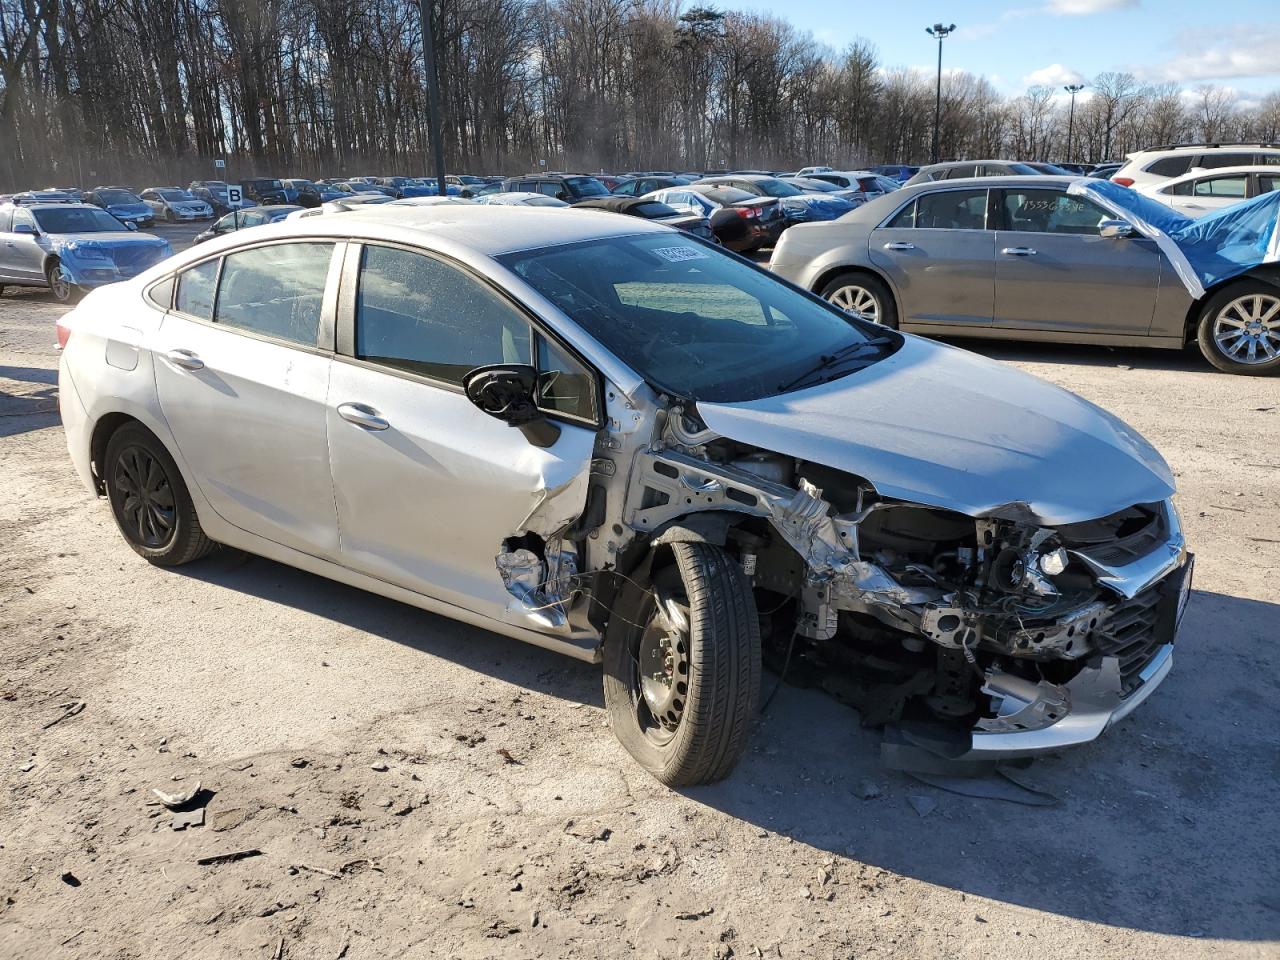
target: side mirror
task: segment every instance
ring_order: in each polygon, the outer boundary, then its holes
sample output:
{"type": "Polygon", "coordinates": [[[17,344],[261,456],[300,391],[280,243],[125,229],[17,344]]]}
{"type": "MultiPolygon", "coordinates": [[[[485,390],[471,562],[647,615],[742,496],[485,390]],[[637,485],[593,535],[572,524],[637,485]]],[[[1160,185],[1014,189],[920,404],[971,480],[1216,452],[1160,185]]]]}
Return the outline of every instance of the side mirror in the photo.
{"type": "Polygon", "coordinates": [[[566,192],[562,190],[557,192],[557,193],[555,198],[568,203],[569,198],[566,192]]]}
{"type": "Polygon", "coordinates": [[[38,231],[30,224],[23,223],[13,225],[12,232],[16,234],[35,235],[38,231]]]}
{"type": "Polygon", "coordinates": [[[1133,236],[1135,232],[1134,227],[1125,220],[1109,220],[1101,221],[1099,228],[1100,237],[1104,239],[1119,239],[1133,236]]]}
{"type": "Polygon", "coordinates": [[[537,372],[531,365],[511,364],[498,364],[478,367],[466,374],[463,380],[464,391],[468,399],[483,412],[521,430],[529,442],[540,447],[550,447],[560,436],[560,426],[547,420],[537,408],[535,399],[537,372]]]}
{"type": "Polygon", "coordinates": [[[126,221],[125,224],[126,229],[130,231],[137,231],[138,227],[137,223],[133,221],[126,221]]]}

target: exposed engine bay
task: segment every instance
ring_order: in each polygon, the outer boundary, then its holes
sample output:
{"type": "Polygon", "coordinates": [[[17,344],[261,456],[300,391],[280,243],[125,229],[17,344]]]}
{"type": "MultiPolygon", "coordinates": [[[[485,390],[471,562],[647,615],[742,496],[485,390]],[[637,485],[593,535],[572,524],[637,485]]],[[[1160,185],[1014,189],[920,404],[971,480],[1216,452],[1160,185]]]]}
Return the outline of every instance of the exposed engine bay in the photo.
{"type": "Polygon", "coordinates": [[[1190,581],[1190,566],[1172,502],[1141,503],[1091,521],[1046,527],[1020,502],[979,517],[881,496],[873,482],[824,465],[737,443],[710,430],[691,412],[674,405],[661,419],[652,442],[637,445],[629,478],[599,465],[583,516],[543,544],[509,541],[498,561],[509,591],[549,625],[605,625],[618,581],[656,545],[690,540],[716,543],[732,551],[753,589],[767,663],[794,683],[818,687],[859,709],[865,724],[927,730],[924,738],[938,754],[959,758],[986,748],[992,757],[1039,752],[1097,736],[1167,658],[1190,581]],[[611,524],[612,537],[599,536],[611,513],[623,522],[611,524]]]}

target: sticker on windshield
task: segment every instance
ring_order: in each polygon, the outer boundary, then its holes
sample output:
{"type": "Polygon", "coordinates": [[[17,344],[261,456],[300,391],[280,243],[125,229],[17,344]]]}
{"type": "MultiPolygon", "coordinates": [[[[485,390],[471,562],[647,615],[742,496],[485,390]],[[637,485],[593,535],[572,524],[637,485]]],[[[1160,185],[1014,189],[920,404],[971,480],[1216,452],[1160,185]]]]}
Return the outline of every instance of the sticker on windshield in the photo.
{"type": "Polygon", "coordinates": [[[699,259],[708,259],[707,255],[696,247],[686,246],[664,247],[654,248],[653,252],[673,263],[699,259]]]}

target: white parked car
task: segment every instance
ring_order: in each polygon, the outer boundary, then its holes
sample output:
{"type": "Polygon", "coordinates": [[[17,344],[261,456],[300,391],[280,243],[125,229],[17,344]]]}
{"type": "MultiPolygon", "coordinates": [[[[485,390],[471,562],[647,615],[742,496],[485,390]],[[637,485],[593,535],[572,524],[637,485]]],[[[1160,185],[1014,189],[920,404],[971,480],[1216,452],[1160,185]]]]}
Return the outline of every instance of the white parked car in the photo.
{"type": "Polygon", "coordinates": [[[213,218],[214,213],[213,207],[208,203],[196,197],[187,190],[174,187],[151,187],[141,192],[140,198],[152,211],[156,219],[171,223],[213,218]]]}
{"type": "Polygon", "coordinates": [[[1280,166],[1280,144],[1249,144],[1207,143],[1176,145],[1131,153],[1127,155],[1125,164],[1110,177],[1112,182],[1137,189],[1189,173],[1222,168],[1259,165],[1280,166]]]}
{"type": "Polygon", "coordinates": [[[562,200],[536,192],[518,191],[511,191],[488,194],[476,197],[474,202],[478,204],[504,206],[511,205],[537,207],[566,207],[570,205],[562,200]]]}
{"type": "Polygon", "coordinates": [[[1200,170],[1167,180],[1150,183],[1138,188],[1140,192],[1189,217],[1198,218],[1263,194],[1280,190],[1280,165],[1231,167],[1211,170],[1200,170]]]}
{"type": "Polygon", "coordinates": [[[907,718],[950,755],[978,760],[1055,750],[1092,740],[1144,701],[1166,676],[1191,574],[1167,464],[1147,442],[1107,412],[1010,366],[855,319],[716,246],[646,219],[570,210],[527,210],[514,231],[510,211],[459,206],[370,209],[271,225],[218,238],[88,297],[59,323],[61,414],[74,467],[89,491],[106,496],[122,535],[135,552],[160,567],[188,563],[225,544],[600,665],[612,729],[639,763],[667,784],[699,784],[727,776],[746,747],[758,708],[764,656],[845,685],[876,725],[907,718]]]}

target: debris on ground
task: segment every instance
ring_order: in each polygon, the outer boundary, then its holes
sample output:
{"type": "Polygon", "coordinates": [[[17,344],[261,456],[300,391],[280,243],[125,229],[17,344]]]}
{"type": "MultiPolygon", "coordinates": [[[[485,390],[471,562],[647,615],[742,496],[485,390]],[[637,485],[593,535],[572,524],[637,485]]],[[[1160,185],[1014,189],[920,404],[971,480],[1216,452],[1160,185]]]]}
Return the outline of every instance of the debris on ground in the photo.
{"type": "Polygon", "coordinates": [[[72,887],[78,887],[81,885],[81,881],[72,872],[68,871],[61,874],[60,879],[66,884],[72,887]]]}
{"type": "Polygon", "coordinates": [[[197,781],[190,790],[179,793],[166,793],[158,789],[152,789],[152,793],[157,797],[164,806],[172,810],[183,807],[192,802],[201,791],[201,782],[197,781]]]}
{"type": "Polygon", "coordinates": [[[908,802],[920,817],[924,817],[936,809],[937,803],[933,798],[923,795],[909,795],[907,798],[908,802]]]}
{"type": "Polygon", "coordinates": [[[204,825],[206,813],[204,807],[199,807],[191,810],[175,811],[171,825],[173,830],[180,831],[192,827],[204,825]]]}
{"type": "Polygon", "coordinates": [[[63,721],[79,714],[85,709],[86,704],[83,700],[66,706],[63,713],[57,717],[44,724],[42,728],[46,730],[63,721]]]}
{"type": "Polygon", "coordinates": [[[204,866],[225,864],[264,855],[264,851],[257,849],[249,849],[227,853],[206,856],[197,859],[196,864],[204,866]]]}

